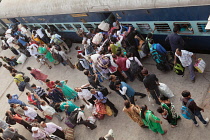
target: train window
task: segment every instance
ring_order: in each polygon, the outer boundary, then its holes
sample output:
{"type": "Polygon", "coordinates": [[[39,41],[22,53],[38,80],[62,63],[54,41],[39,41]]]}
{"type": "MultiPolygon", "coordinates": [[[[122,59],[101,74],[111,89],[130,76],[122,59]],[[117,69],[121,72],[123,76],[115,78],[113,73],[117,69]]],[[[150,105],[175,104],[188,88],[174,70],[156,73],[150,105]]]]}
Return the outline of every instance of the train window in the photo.
{"type": "Polygon", "coordinates": [[[97,28],[99,24],[100,23],[94,23],[94,24],[96,27],[97,28]]]}
{"type": "Polygon", "coordinates": [[[55,24],[55,25],[58,29],[62,31],[66,30],[65,27],[64,27],[60,24],[55,24]]]}
{"type": "Polygon", "coordinates": [[[174,26],[177,26],[179,29],[179,34],[193,34],[194,32],[192,27],[190,23],[188,22],[176,22],[175,21],[174,26]]]}
{"type": "Polygon", "coordinates": [[[28,28],[33,29],[34,29],[34,26],[32,25],[26,25],[28,28]]]}
{"type": "Polygon", "coordinates": [[[132,24],[124,23],[120,24],[123,26],[128,26],[126,27],[130,26],[134,26],[132,24]]]}
{"type": "Polygon", "coordinates": [[[82,24],[88,29],[93,29],[94,27],[90,24],[82,24]]]}
{"type": "Polygon", "coordinates": [[[156,31],[161,32],[171,32],[171,30],[168,24],[169,23],[154,23],[156,31]]]}
{"type": "Polygon", "coordinates": [[[206,30],[205,28],[207,24],[207,22],[203,23],[197,23],[198,28],[199,32],[205,33],[209,32],[207,33],[210,33],[210,30],[206,30]]]}
{"type": "Polygon", "coordinates": [[[149,24],[145,23],[141,23],[143,24],[137,24],[137,25],[139,28],[141,32],[152,32],[152,30],[149,24]]]}
{"type": "Polygon", "coordinates": [[[75,27],[76,28],[78,29],[82,27],[81,26],[80,24],[73,24],[75,27]]]}
{"type": "Polygon", "coordinates": [[[69,30],[74,30],[74,28],[69,24],[64,24],[65,27],[69,30]]]}

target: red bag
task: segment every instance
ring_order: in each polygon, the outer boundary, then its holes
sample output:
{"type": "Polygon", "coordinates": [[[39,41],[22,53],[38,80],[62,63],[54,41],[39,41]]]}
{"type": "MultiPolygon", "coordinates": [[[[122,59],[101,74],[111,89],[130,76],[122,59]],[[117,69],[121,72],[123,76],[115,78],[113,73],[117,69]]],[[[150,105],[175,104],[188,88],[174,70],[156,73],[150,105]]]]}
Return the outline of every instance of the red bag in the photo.
{"type": "Polygon", "coordinates": [[[46,115],[45,114],[45,118],[50,119],[48,120],[52,120],[53,117],[46,115]]]}
{"type": "Polygon", "coordinates": [[[103,120],[105,116],[104,114],[96,114],[94,115],[97,119],[102,120],[103,120]]]}
{"type": "Polygon", "coordinates": [[[106,108],[105,104],[101,103],[97,103],[96,105],[95,103],[96,108],[96,112],[99,114],[107,114],[106,109],[106,108]]]}

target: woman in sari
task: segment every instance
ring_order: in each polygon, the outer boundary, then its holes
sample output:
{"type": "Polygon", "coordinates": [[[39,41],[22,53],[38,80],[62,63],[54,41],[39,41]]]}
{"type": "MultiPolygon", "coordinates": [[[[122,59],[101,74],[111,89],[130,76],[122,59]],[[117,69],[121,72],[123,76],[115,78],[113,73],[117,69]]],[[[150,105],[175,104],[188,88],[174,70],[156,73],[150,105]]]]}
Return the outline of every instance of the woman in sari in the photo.
{"type": "Polygon", "coordinates": [[[175,111],[175,107],[174,106],[170,101],[168,97],[162,96],[160,97],[161,107],[158,108],[157,111],[158,112],[162,115],[162,117],[168,121],[172,128],[177,127],[177,121],[182,118],[178,115],[177,114],[175,111]]]}
{"type": "Polygon", "coordinates": [[[39,80],[45,82],[48,76],[48,75],[43,74],[39,69],[31,68],[32,67],[27,67],[27,68],[30,72],[31,75],[37,80],[39,80]]]}
{"type": "Polygon", "coordinates": [[[77,95],[78,97],[78,93],[68,86],[66,84],[68,81],[69,80],[61,81],[56,80],[55,82],[56,86],[57,87],[61,89],[65,97],[69,100],[74,99],[75,102],[77,95]]]}
{"type": "Polygon", "coordinates": [[[140,107],[136,105],[131,104],[130,101],[126,100],[124,103],[123,113],[124,111],[134,122],[138,123],[139,126],[145,128],[146,127],[143,122],[139,114],[140,110],[140,107]]]}
{"type": "Polygon", "coordinates": [[[55,64],[58,64],[59,62],[53,58],[53,57],[50,51],[48,50],[46,45],[41,45],[43,46],[39,46],[38,51],[40,53],[45,55],[45,59],[46,58],[51,62],[55,64]]]}
{"type": "Polygon", "coordinates": [[[167,133],[166,129],[165,131],[164,131],[161,126],[162,122],[161,120],[160,122],[160,119],[154,115],[152,111],[148,110],[146,105],[142,105],[144,106],[141,106],[140,117],[141,115],[142,120],[146,126],[148,126],[150,130],[151,130],[156,133],[159,133],[163,135],[167,133]]]}

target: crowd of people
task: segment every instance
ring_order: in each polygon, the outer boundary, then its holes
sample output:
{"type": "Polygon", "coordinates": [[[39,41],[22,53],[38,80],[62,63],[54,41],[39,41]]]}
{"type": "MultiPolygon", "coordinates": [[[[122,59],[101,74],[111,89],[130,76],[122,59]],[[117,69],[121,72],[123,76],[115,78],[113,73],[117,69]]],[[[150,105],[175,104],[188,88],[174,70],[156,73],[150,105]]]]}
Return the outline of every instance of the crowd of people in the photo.
{"type": "MultiPolygon", "coordinates": [[[[158,108],[157,111],[162,117],[168,121],[172,128],[177,127],[177,122],[181,117],[176,113],[174,105],[170,102],[170,97],[160,91],[160,84],[158,79],[155,74],[151,74],[141,61],[152,58],[156,63],[157,69],[164,71],[171,71],[175,65],[179,64],[183,69],[188,66],[190,74],[190,80],[195,83],[195,75],[193,63],[195,57],[193,53],[184,49],[184,40],[177,34],[179,30],[175,25],[173,32],[165,38],[170,44],[172,52],[168,53],[165,48],[153,40],[153,33],[148,33],[146,40],[133,26],[123,26],[118,21],[108,22],[103,21],[97,29],[92,29],[87,33],[82,29],[78,29],[77,34],[84,39],[81,40],[84,47],[76,47],[78,61],[73,65],[68,54],[70,52],[70,48],[56,31],[46,26],[45,29],[39,28],[30,29],[18,23],[14,24],[6,31],[5,36],[1,38],[2,42],[3,50],[10,49],[18,58],[13,57],[9,58],[5,56],[0,57],[6,64],[2,64],[10,73],[20,92],[25,92],[28,104],[18,99],[18,95],[7,94],[8,102],[10,105],[10,110],[6,111],[6,122],[0,119],[0,133],[2,133],[2,138],[8,140],[27,139],[22,135],[18,133],[17,129],[10,126],[18,123],[23,125],[25,129],[32,133],[32,137],[36,140],[49,139],[53,135],[66,140],[70,139],[68,132],[58,125],[52,122],[45,122],[47,117],[50,121],[54,115],[61,123],[65,119],[59,112],[66,112],[65,124],[71,128],[79,124],[84,125],[92,130],[96,128],[95,119],[102,120],[106,115],[117,117],[119,109],[115,107],[114,103],[108,97],[110,93],[107,87],[102,84],[104,80],[109,80],[109,88],[124,99],[124,106],[123,111],[135,122],[141,127],[163,135],[167,133],[167,130],[163,130],[161,125],[162,121],[145,105],[138,106],[135,102],[135,96],[142,98],[148,96],[156,102],[158,108]],[[89,83],[84,85],[73,88],[68,86],[68,80],[61,80],[51,81],[48,76],[38,69],[29,67],[27,69],[32,77],[40,82],[41,86],[31,83],[31,78],[24,73],[15,69],[15,66],[25,62],[26,58],[33,56],[36,60],[42,64],[47,65],[50,70],[52,68],[52,64],[57,65],[60,63],[65,66],[69,66],[83,72],[89,83]],[[137,78],[145,87],[147,94],[141,93],[134,90],[128,83],[133,82],[137,78]],[[84,109],[85,105],[92,112],[92,116],[86,117],[84,109]],[[80,99],[84,101],[84,105],[77,106],[74,102],[80,99]],[[45,83],[48,89],[42,88],[45,83]],[[107,24],[109,28],[103,28],[107,24]]],[[[182,93],[182,110],[184,118],[192,119],[195,125],[198,126],[195,116],[197,116],[206,127],[210,119],[204,120],[200,112],[204,110],[197,106],[189,91],[185,90],[182,93]]],[[[112,128],[107,135],[99,138],[99,140],[114,140],[112,128]]]]}

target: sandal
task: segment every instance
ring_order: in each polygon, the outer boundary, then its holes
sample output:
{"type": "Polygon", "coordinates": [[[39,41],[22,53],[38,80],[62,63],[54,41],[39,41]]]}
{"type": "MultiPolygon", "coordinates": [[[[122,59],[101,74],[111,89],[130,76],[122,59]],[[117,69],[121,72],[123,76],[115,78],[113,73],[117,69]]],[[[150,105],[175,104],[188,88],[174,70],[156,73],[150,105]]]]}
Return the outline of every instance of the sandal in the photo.
{"type": "Polygon", "coordinates": [[[160,135],[165,135],[167,132],[167,130],[164,130],[164,133],[160,135]]]}

